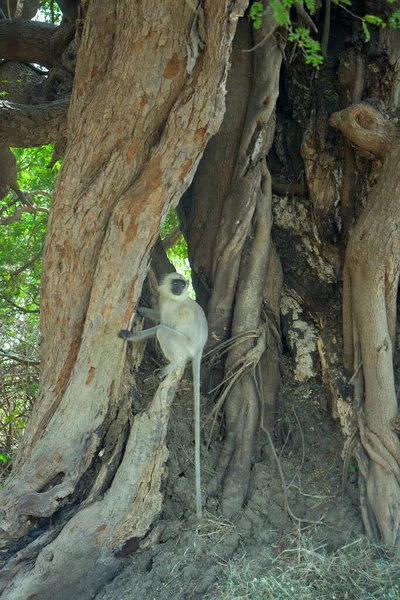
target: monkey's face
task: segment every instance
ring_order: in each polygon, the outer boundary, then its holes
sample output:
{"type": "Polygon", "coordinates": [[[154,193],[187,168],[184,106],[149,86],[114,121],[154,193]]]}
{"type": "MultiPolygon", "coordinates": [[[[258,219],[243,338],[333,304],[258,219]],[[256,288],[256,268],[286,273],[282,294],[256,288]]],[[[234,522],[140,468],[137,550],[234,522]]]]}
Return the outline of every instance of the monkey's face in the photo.
{"type": "Polygon", "coordinates": [[[171,290],[172,294],[176,296],[180,296],[184,290],[188,287],[188,284],[186,280],[182,278],[175,278],[171,280],[171,290]]]}

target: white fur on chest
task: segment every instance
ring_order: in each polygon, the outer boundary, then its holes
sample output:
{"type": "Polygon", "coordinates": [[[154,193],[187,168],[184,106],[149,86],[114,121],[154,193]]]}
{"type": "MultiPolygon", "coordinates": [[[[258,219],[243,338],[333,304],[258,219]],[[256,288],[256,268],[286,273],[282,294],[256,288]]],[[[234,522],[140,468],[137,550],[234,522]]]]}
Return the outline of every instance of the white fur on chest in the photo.
{"type": "Polygon", "coordinates": [[[190,298],[186,298],[183,303],[178,300],[162,299],[160,302],[160,309],[161,323],[168,326],[182,334],[191,342],[192,346],[191,350],[193,354],[202,349],[206,340],[207,325],[203,311],[197,303],[190,298]],[[203,336],[202,332],[205,332],[203,336]]]}

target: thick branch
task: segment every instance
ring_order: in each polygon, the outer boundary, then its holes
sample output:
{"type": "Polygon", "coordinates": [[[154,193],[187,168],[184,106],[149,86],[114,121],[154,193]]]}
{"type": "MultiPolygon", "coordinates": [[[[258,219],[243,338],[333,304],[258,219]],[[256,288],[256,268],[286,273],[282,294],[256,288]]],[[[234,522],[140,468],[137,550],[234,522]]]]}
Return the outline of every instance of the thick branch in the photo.
{"type": "Polygon", "coordinates": [[[316,33],[318,33],[318,30],[315,24],[308,13],[306,11],[301,3],[295,1],[294,5],[296,9],[296,11],[300,19],[303,20],[307,27],[314,31],[316,33]]]}
{"type": "Polygon", "coordinates": [[[42,257],[43,251],[43,247],[41,250],[32,257],[23,265],[14,271],[9,275],[10,279],[10,280],[18,276],[24,271],[33,265],[36,261],[42,257]]]}
{"type": "Polygon", "coordinates": [[[31,106],[17,104],[4,101],[0,103],[0,144],[10,145],[16,147],[24,147],[39,146],[44,144],[53,143],[66,137],[67,123],[67,113],[69,105],[69,99],[63,99],[51,103],[31,106]]]}
{"type": "Polygon", "coordinates": [[[170,249],[178,242],[182,235],[182,230],[181,232],[180,226],[178,226],[166,237],[162,240],[162,244],[165,251],[167,251],[170,249]]]}
{"type": "Polygon", "coordinates": [[[13,214],[0,220],[0,225],[8,225],[13,223],[19,220],[21,216],[24,212],[32,213],[34,214],[38,212],[44,212],[48,214],[49,212],[48,208],[39,207],[35,205],[33,206],[26,205],[22,205],[17,207],[13,214]]]}
{"type": "Polygon", "coordinates": [[[330,117],[329,124],[333,127],[340,130],[345,137],[360,148],[377,156],[382,156],[386,153],[390,144],[390,139],[395,133],[393,124],[383,118],[380,113],[370,106],[366,104],[354,104],[339,112],[335,113],[330,117]]]}
{"type": "Polygon", "coordinates": [[[35,309],[33,310],[27,309],[16,304],[10,300],[5,296],[1,293],[0,296],[9,306],[11,306],[19,311],[17,312],[28,314],[39,314],[40,310],[39,309],[35,309]]]}
{"type": "Polygon", "coordinates": [[[40,64],[49,68],[57,65],[64,50],[67,40],[63,40],[64,32],[68,34],[69,40],[75,28],[69,26],[61,28],[52,24],[34,21],[22,21],[18,19],[7,19],[5,20],[0,20],[0,56],[5,59],[22,62],[32,62],[40,64]],[[56,32],[56,44],[53,38],[56,32]],[[62,36],[57,32],[63,30],[62,36]]]}

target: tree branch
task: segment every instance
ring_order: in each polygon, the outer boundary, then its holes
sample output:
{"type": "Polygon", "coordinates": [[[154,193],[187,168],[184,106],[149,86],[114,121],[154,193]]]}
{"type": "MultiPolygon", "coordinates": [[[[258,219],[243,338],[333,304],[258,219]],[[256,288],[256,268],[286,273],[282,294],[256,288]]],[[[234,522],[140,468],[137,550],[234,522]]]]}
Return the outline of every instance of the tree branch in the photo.
{"type": "Polygon", "coordinates": [[[40,365],[40,361],[36,361],[36,360],[23,357],[5,352],[1,349],[0,350],[0,357],[3,357],[8,358],[17,362],[19,362],[23,364],[27,364],[29,366],[33,365],[36,366],[40,365]]]}
{"type": "Polygon", "coordinates": [[[327,50],[329,41],[330,31],[331,9],[331,0],[325,0],[325,14],[324,21],[323,34],[321,42],[321,46],[322,54],[325,59],[327,56],[327,50]]]}
{"type": "Polygon", "coordinates": [[[40,309],[27,309],[16,304],[10,300],[5,296],[1,293],[0,296],[6,303],[19,311],[19,312],[27,314],[36,314],[40,313],[40,309]]]}
{"type": "Polygon", "coordinates": [[[174,230],[169,233],[163,240],[162,238],[162,244],[165,252],[166,251],[167,251],[173,247],[178,241],[181,237],[182,236],[182,232],[179,225],[174,230]]]}
{"type": "Polygon", "coordinates": [[[2,101],[0,103],[0,144],[10,145],[16,147],[23,147],[40,146],[46,144],[55,142],[62,139],[66,136],[67,126],[67,115],[69,104],[69,97],[46,104],[34,105],[24,105],[2,101]]]}
{"type": "Polygon", "coordinates": [[[59,64],[61,56],[66,46],[72,38],[75,30],[73,26],[58,26],[48,23],[33,21],[25,21],[18,19],[8,19],[4,20],[0,20],[0,56],[4,59],[22,62],[34,62],[49,68],[59,64]]]}
{"type": "Polygon", "coordinates": [[[44,212],[48,214],[49,210],[46,208],[39,207],[35,205],[32,206],[28,205],[23,205],[17,207],[13,214],[3,219],[0,219],[0,226],[4,225],[8,225],[13,223],[19,220],[24,212],[32,213],[34,214],[38,212],[44,212]]]}
{"type": "Polygon", "coordinates": [[[315,24],[308,13],[305,10],[303,5],[298,2],[295,2],[294,4],[298,17],[303,20],[307,27],[311,29],[316,33],[318,33],[318,30],[315,24]]]}
{"type": "Polygon", "coordinates": [[[42,256],[43,252],[43,247],[39,252],[32,257],[23,265],[14,271],[9,275],[10,279],[12,279],[16,277],[22,273],[24,271],[31,266],[42,256]]]}

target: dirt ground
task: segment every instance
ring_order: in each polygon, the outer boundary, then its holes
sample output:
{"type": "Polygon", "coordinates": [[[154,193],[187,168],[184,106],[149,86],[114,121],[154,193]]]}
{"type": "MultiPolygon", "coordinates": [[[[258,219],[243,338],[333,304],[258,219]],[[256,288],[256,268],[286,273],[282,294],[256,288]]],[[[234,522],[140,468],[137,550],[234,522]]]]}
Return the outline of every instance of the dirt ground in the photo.
{"type": "MultiPolygon", "coordinates": [[[[249,497],[241,515],[232,523],[221,518],[217,500],[208,500],[203,521],[198,528],[195,518],[194,470],[193,459],[192,390],[190,381],[183,379],[172,408],[168,444],[169,450],[168,473],[163,514],[155,526],[147,547],[123,559],[125,566],[119,575],[97,596],[95,600],[188,600],[194,598],[219,598],[218,583],[226,570],[236,566],[243,569],[243,577],[259,575],[266,571],[276,557],[285,557],[285,551],[296,546],[305,537],[316,547],[330,553],[363,535],[355,474],[350,473],[348,485],[342,498],[342,439],[339,424],[334,422],[328,413],[326,393],[321,383],[315,380],[299,385],[294,383],[292,361],[287,355],[283,361],[283,382],[280,398],[280,417],[274,437],[274,444],[283,470],[288,491],[288,510],[284,510],[284,497],[281,479],[267,439],[261,436],[254,463],[249,497]]],[[[214,431],[209,450],[205,447],[211,430],[209,423],[203,430],[203,489],[214,470],[221,442],[219,424],[214,431]]],[[[151,396],[157,383],[150,370],[142,390],[142,397],[151,396]]],[[[212,408],[207,399],[203,397],[203,420],[212,408]]]]}

